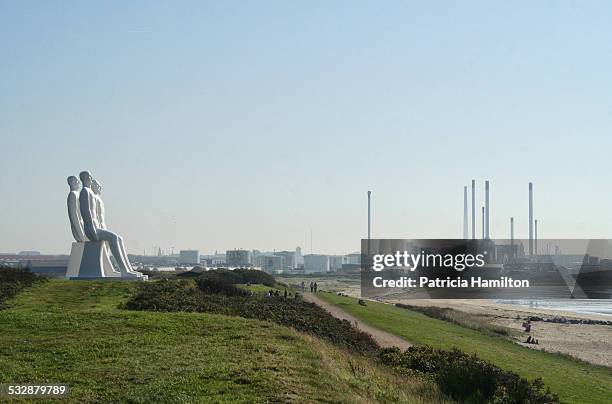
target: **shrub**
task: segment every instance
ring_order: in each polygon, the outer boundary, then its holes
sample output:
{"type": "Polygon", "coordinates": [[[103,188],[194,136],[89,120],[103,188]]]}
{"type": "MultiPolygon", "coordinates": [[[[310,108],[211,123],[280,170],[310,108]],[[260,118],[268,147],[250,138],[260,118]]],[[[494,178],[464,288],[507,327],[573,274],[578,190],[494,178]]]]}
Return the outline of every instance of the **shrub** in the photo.
{"type": "Polygon", "coordinates": [[[274,277],[264,271],[245,268],[238,268],[233,271],[239,275],[241,280],[240,283],[244,283],[261,284],[268,286],[274,286],[276,283],[274,277]]]}
{"type": "Polygon", "coordinates": [[[237,287],[233,284],[227,282],[221,278],[211,277],[209,278],[201,278],[197,280],[198,287],[202,292],[210,294],[221,294],[227,296],[248,296],[250,295],[249,291],[237,287]]]}
{"type": "Polygon", "coordinates": [[[457,401],[480,403],[490,402],[497,403],[558,403],[558,397],[546,389],[540,379],[531,382],[512,372],[505,371],[492,364],[479,359],[475,356],[471,356],[456,349],[449,351],[436,349],[426,346],[414,346],[402,353],[398,348],[382,349],[379,356],[383,363],[396,369],[403,373],[409,373],[415,371],[432,375],[442,391],[457,401]]]}
{"type": "Polygon", "coordinates": [[[4,301],[14,296],[25,287],[30,287],[36,282],[45,279],[24,269],[4,267],[0,267],[0,308],[4,301]]]}
{"type": "Polygon", "coordinates": [[[233,271],[228,270],[224,269],[220,269],[214,270],[204,272],[199,276],[198,280],[203,279],[214,279],[220,282],[230,285],[242,283],[239,275],[233,271]]]}
{"type": "Polygon", "coordinates": [[[203,272],[200,276],[200,278],[207,279],[215,278],[231,284],[245,284],[249,283],[254,284],[261,284],[272,287],[276,284],[275,279],[269,274],[260,270],[249,269],[245,268],[238,268],[234,270],[219,269],[203,272]]]}
{"type": "Polygon", "coordinates": [[[178,312],[183,311],[188,312],[197,310],[201,296],[201,292],[195,287],[193,283],[185,280],[172,281],[168,280],[162,280],[157,282],[150,282],[142,285],[134,296],[121,306],[121,308],[132,310],[163,311],[178,312]]]}

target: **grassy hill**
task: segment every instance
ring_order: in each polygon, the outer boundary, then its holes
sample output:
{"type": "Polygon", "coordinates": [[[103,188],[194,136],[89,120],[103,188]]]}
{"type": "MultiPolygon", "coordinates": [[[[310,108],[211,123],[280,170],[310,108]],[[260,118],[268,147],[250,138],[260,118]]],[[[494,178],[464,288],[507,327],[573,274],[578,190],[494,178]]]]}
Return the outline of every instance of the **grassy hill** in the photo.
{"type": "Polygon", "coordinates": [[[388,401],[411,402],[441,402],[441,395],[433,384],[418,378],[397,377],[385,368],[371,363],[361,356],[349,354],[317,339],[271,323],[234,317],[201,313],[171,313],[121,311],[117,306],[132,294],[137,284],[118,281],[50,281],[27,289],[8,302],[9,308],[0,311],[0,383],[65,383],[71,387],[70,400],[81,402],[119,401],[124,402],[265,402],[272,401],[379,402],[388,401]]]}
{"type": "Polygon", "coordinates": [[[481,358],[495,364],[504,369],[513,371],[529,379],[540,377],[553,392],[558,394],[562,402],[571,403],[610,403],[612,395],[612,369],[595,366],[560,355],[529,349],[501,338],[434,318],[428,317],[423,314],[386,304],[368,301],[366,306],[359,305],[357,299],[339,296],[331,293],[321,293],[317,295],[329,302],[334,304],[368,324],[400,336],[414,343],[430,345],[437,348],[448,349],[455,347],[467,353],[475,353],[481,358]]]}

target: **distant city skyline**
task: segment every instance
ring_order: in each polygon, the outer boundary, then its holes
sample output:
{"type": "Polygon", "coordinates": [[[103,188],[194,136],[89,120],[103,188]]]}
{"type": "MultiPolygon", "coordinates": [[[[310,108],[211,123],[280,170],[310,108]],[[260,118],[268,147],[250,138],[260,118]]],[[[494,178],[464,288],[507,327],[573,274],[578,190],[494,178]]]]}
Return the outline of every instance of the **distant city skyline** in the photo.
{"type": "Polygon", "coordinates": [[[153,247],[221,251],[237,248],[265,250],[301,248],[308,255],[312,228],[314,253],[343,254],[359,250],[360,239],[367,236],[367,191],[372,190],[372,238],[457,238],[462,236],[464,188],[476,180],[476,211],[484,204],[484,182],[490,180],[490,237],[507,238],[512,216],[517,239],[528,236],[528,182],[534,183],[534,212],[540,238],[612,238],[611,179],[612,123],[612,4],[555,2],[488,3],[326,2],[191,2],[176,4],[164,2],[46,3],[25,1],[0,3],[0,147],[0,253],[39,250],[44,253],[68,253],[72,239],[66,213],[67,177],[87,168],[102,183],[108,226],[123,236],[129,253],[138,254],[153,247]]]}

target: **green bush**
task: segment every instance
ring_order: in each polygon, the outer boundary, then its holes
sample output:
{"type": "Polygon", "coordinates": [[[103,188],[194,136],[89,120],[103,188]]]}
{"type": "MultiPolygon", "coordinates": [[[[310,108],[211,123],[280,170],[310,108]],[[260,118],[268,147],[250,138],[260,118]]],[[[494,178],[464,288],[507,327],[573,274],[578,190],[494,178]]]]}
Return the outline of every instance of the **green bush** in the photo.
{"type": "Polygon", "coordinates": [[[224,269],[216,269],[218,270],[213,270],[202,273],[198,278],[198,280],[203,279],[214,279],[224,283],[232,285],[242,283],[240,275],[232,271],[224,269]]]}
{"type": "Polygon", "coordinates": [[[236,287],[234,284],[225,282],[222,278],[209,277],[211,278],[201,278],[197,280],[197,285],[200,290],[206,294],[221,294],[227,296],[249,296],[250,292],[246,290],[236,287]]]}
{"type": "Polygon", "coordinates": [[[186,312],[197,311],[199,304],[199,300],[201,296],[201,292],[196,288],[194,283],[187,280],[164,280],[156,282],[150,282],[143,285],[133,297],[120,307],[126,309],[133,310],[164,311],[177,312],[182,311],[186,312]]]}
{"type": "Polygon", "coordinates": [[[23,288],[32,286],[36,282],[45,279],[24,269],[4,267],[0,267],[0,307],[2,307],[2,303],[6,300],[16,295],[23,288]]]}
{"type": "Polygon", "coordinates": [[[559,401],[557,396],[551,393],[549,389],[545,389],[541,379],[531,382],[511,372],[505,371],[492,364],[470,355],[456,349],[449,351],[436,349],[426,346],[414,346],[402,353],[398,348],[381,349],[379,356],[383,363],[407,374],[415,371],[431,375],[438,384],[443,392],[458,401],[476,403],[555,403],[559,401]]]}
{"type": "Polygon", "coordinates": [[[217,269],[204,272],[198,278],[206,279],[210,279],[212,278],[221,280],[224,282],[232,284],[261,284],[272,287],[276,284],[275,279],[264,271],[245,268],[237,268],[233,270],[221,269],[217,269]]]}

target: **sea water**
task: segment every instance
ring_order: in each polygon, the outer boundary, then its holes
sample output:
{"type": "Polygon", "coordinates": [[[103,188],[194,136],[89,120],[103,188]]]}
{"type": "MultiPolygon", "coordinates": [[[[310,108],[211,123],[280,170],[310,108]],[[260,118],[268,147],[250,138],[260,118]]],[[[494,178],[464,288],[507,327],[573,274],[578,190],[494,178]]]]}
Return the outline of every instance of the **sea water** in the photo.
{"type": "Polygon", "coordinates": [[[596,314],[612,316],[612,300],[604,299],[547,299],[543,300],[527,299],[501,299],[496,301],[498,303],[516,305],[536,309],[555,310],[559,310],[577,313],[581,313],[596,314]]]}

